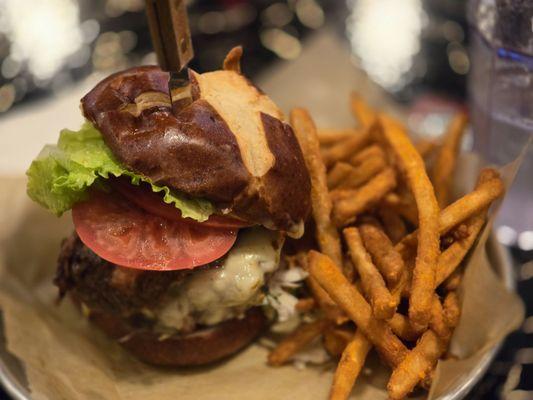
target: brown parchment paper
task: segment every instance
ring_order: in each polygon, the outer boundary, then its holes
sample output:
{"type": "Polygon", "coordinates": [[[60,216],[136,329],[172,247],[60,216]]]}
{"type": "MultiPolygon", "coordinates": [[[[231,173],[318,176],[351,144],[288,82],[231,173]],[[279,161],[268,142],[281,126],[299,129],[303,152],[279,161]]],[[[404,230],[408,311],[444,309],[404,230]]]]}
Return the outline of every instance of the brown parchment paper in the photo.
{"type": "MultiPolygon", "coordinates": [[[[25,380],[34,399],[202,399],[326,399],[331,383],[333,364],[299,370],[291,366],[272,368],[266,366],[266,350],[256,344],[227,361],[211,367],[175,370],[153,368],[138,362],[88,323],[68,301],[56,304],[56,288],[51,284],[60,242],[72,229],[69,214],[58,220],[25,198],[25,178],[0,178],[0,305],[8,352],[20,360],[25,380]]],[[[485,245],[491,226],[489,221],[469,259],[462,290],[464,308],[460,323],[452,342],[452,350],[461,360],[440,362],[429,398],[437,398],[456,389],[505,335],[518,327],[523,319],[524,309],[519,297],[505,288],[488,260],[485,245]]],[[[352,396],[361,399],[387,399],[385,387],[389,372],[373,356],[367,364],[352,396]]],[[[463,157],[457,177],[465,190],[471,189],[477,168],[475,159],[463,157]]],[[[502,170],[507,183],[511,181],[517,167],[517,162],[502,170]]]]}

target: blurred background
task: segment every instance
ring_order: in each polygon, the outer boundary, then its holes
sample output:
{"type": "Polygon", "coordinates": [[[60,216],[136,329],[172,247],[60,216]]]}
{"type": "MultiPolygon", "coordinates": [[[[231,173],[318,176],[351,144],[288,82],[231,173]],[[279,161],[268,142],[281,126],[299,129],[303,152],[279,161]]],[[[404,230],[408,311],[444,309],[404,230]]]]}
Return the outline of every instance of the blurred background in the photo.
{"type": "MultiPolygon", "coordinates": [[[[470,108],[472,127],[463,144],[465,150],[477,150],[490,162],[504,164],[517,157],[533,131],[533,1],[529,0],[238,0],[188,0],[188,6],[195,56],[190,67],[201,72],[219,68],[227,51],[238,43],[244,47],[243,70],[286,110],[295,105],[309,107],[321,127],[349,125],[348,96],[353,89],[361,92],[372,104],[388,110],[404,119],[413,135],[435,138],[442,134],[451,115],[459,109],[470,108]]],[[[81,121],[78,106],[79,99],[97,82],[111,72],[135,65],[156,63],[144,12],[144,0],[0,0],[0,174],[22,174],[44,143],[56,141],[58,130],[64,127],[77,128],[81,121]]],[[[529,316],[533,314],[533,180],[528,176],[533,170],[533,151],[530,147],[519,175],[497,223],[496,237],[509,248],[515,260],[518,289],[527,300],[529,316]]],[[[473,399],[530,399],[533,383],[533,317],[528,317],[523,330],[508,340],[490,371],[469,397],[473,399]]]]}
{"type": "MultiPolygon", "coordinates": [[[[191,67],[200,71],[215,69],[228,50],[238,42],[246,49],[245,73],[253,78],[279,60],[295,60],[301,55],[306,39],[316,31],[330,25],[343,37],[353,56],[372,79],[401,101],[408,101],[428,89],[436,90],[460,101],[465,95],[465,78],[471,66],[466,48],[468,40],[464,1],[424,1],[418,0],[392,1],[321,1],[317,0],[259,1],[229,0],[189,0],[188,6],[196,56],[191,67]]],[[[58,92],[94,72],[109,72],[134,64],[155,62],[144,12],[144,0],[0,0],[0,113],[8,113],[23,105],[58,92]]]]}

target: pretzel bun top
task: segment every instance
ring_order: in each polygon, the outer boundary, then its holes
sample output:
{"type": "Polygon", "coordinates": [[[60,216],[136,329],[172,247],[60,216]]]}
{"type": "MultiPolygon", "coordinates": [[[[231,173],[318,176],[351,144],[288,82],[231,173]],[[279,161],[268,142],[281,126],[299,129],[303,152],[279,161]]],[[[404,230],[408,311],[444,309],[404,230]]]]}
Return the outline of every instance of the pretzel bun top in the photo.
{"type": "Polygon", "coordinates": [[[189,69],[192,103],[173,114],[168,90],[169,74],[154,65],[134,68],[113,74],[96,85],[80,102],[84,116],[100,130],[106,143],[118,160],[133,172],[147,176],[156,184],[168,186],[181,193],[210,200],[219,210],[250,222],[297,235],[310,210],[310,180],[298,142],[290,126],[284,122],[283,114],[270,98],[260,91],[235,68],[199,74],[189,69]]]}

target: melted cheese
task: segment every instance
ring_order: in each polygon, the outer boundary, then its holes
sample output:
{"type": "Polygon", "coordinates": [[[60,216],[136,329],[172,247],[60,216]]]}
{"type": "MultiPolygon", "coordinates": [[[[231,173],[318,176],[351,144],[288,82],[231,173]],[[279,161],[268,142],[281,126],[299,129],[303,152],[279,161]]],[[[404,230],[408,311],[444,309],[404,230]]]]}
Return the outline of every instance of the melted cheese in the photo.
{"type": "Polygon", "coordinates": [[[262,228],[258,227],[244,230],[239,235],[237,244],[230,251],[222,266],[195,272],[171,289],[172,297],[157,313],[158,322],[161,326],[178,330],[190,328],[196,323],[204,325],[213,325],[225,320],[241,316],[248,307],[255,305],[260,305],[264,297],[262,289],[265,283],[265,275],[275,272],[279,264],[281,246],[277,244],[277,234],[262,228]]]}

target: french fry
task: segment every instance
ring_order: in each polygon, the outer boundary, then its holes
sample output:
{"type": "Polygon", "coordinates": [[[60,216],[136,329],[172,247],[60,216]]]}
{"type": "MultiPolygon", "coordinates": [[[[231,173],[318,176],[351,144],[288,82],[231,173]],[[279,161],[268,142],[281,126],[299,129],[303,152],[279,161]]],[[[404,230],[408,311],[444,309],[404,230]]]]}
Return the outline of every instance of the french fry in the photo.
{"type": "Polygon", "coordinates": [[[407,317],[399,313],[395,313],[392,318],[388,322],[388,323],[392,330],[394,334],[395,334],[402,339],[406,341],[415,341],[420,335],[420,333],[413,329],[407,317]]]}
{"type": "Polygon", "coordinates": [[[332,207],[326,182],[326,171],[320,157],[318,140],[315,126],[310,116],[306,110],[300,109],[295,109],[291,112],[290,121],[301,147],[304,149],[304,158],[311,177],[311,192],[312,212],[316,225],[316,230],[317,240],[321,251],[331,257],[337,265],[342,265],[342,256],[340,240],[337,230],[331,221],[331,211],[332,207]]]}
{"type": "Polygon", "coordinates": [[[354,337],[354,330],[345,329],[340,327],[329,326],[324,332],[323,337],[323,343],[326,350],[332,357],[336,357],[340,356],[348,344],[354,337]]]}
{"type": "Polygon", "coordinates": [[[433,301],[431,312],[431,316],[429,324],[430,329],[445,343],[448,341],[451,334],[450,328],[446,322],[444,315],[444,311],[439,297],[435,293],[433,301]]]}
{"type": "Polygon", "coordinates": [[[306,283],[313,297],[329,319],[333,321],[338,324],[346,322],[347,318],[333,301],[328,294],[317,281],[312,277],[310,276],[306,278],[306,283]]]}
{"type": "Polygon", "coordinates": [[[434,379],[435,371],[435,369],[432,369],[424,378],[419,384],[420,386],[421,387],[428,391],[430,390],[432,383],[434,379]]]}
{"type": "Polygon", "coordinates": [[[474,243],[485,222],[485,213],[481,212],[470,219],[468,224],[469,230],[469,235],[465,238],[454,242],[445,250],[441,254],[438,261],[436,279],[436,287],[440,286],[456,269],[460,264],[474,243]]]}
{"type": "MultiPolygon", "coordinates": [[[[475,241],[484,223],[486,211],[491,202],[503,193],[503,182],[500,180],[498,172],[493,169],[487,168],[481,171],[475,190],[457,201],[445,209],[441,211],[439,218],[439,229],[441,235],[448,233],[450,229],[463,221],[457,218],[457,214],[463,216],[473,212],[478,212],[478,214],[471,217],[467,224],[469,233],[468,236],[455,242],[444,251],[439,257],[435,282],[437,287],[442,284],[446,277],[450,276],[461,262],[475,241]]],[[[395,247],[405,260],[410,257],[410,253],[416,244],[417,238],[417,233],[416,231],[403,238],[395,247]]],[[[458,283],[460,279],[456,278],[454,282],[458,283]]]]}
{"type": "Polygon", "coordinates": [[[347,190],[343,191],[341,198],[334,202],[333,207],[333,218],[337,226],[344,226],[354,221],[357,215],[368,209],[377,203],[383,196],[394,188],[396,184],[395,172],[391,168],[387,168],[373,178],[364,185],[356,190],[347,190]]]}
{"type": "Polygon", "coordinates": [[[438,147],[438,143],[434,140],[424,139],[422,139],[415,143],[415,147],[418,152],[422,158],[426,158],[427,157],[438,147]]]}
{"type": "Polygon", "coordinates": [[[320,320],[299,327],[270,354],[269,363],[279,365],[287,362],[296,352],[321,335],[324,348],[333,357],[341,356],[330,392],[330,399],[347,399],[369,351],[373,345],[393,371],[387,388],[391,399],[402,399],[418,385],[429,390],[438,360],[446,351],[453,332],[459,321],[461,308],[456,290],[463,276],[462,262],[483,228],[487,211],[491,203],[504,192],[504,183],[494,169],[483,170],[473,191],[441,210],[439,204],[445,205],[449,196],[449,185],[455,166],[458,149],[467,116],[456,115],[443,142],[422,140],[414,145],[410,142],[403,127],[391,118],[377,113],[357,95],[352,95],[350,106],[361,127],[354,129],[333,129],[317,131],[305,110],[297,109],[291,113],[291,123],[302,148],[312,183],[312,202],[319,252],[314,250],[287,258],[288,262],[304,268],[309,274],[306,280],[311,297],[301,299],[296,305],[298,312],[308,312],[319,306],[322,312],[320,320]],[[407,315],[395,311],[402,298],[410,301],[407,315]],[[342,250],[339,228],[343,228],[347,251],[342,250]],[[424,157],[431,170],[432,185],[425,170],[424,157]],[[410,351],[401,340],[417,344],[410,351]]]}
{"type": "Polygon", "coordinates": [[[459,299],[455,291],[450,291],[446,296],[444,300],[444,306],[443,304],[444,312],[444,318],[447,325],[452,329],[453,329],[458,325],[460,317],[461,310],[460,309],[460,304],[459,299]]]}
{"type": "Polygon", "coordinates": [[[342,353],[340,361],[335,372],[329,398],[331,400],[344,400],[348,398],[356,380],[365,363],[366,357],[372,346],[365,336],[358,329],[353,338],[348,344],[342,353]]]}
{"type": "Polygon", "coordinates": [[[420,382],[430,373],[445,350],[445,346],[438,337],[432,330],[427,330],[418,341],[416,345],[405,357],[398,367],[394,369],[387,386],[389,397],[394,400],[406,397],[415,387],[420,382]]]}
{"type": "Polygon", "coordinates": [[[381,158],[386,159],[386,155],[382,148],[378,144],[373,144],[363,149],[352,156],[348,161],[352,165],[356,166],[361,164],[368,159],[376,157],[380,157],[381,158]]]}
{"type": "Polygon", "coordinates": [[[407,228],[403,220],[398,213],[391,209],[383,205],[378,208],[378,215],[384,228],[386,233],[394,245],[395,244],[400,241],[407,233],[407,228]]]}
{"type": "MultiPolygon", "coordinates": [[[[338,324],[345,322],[347,318],[329,296],[325,290],[320,285],[312,276],[307,276],[305,281],[308,288],[316,302],[330,320],[334,321],[338,324]]],[[[309,268],[308,258],[306,254],[302,253],[298,253],[297,256],[300,266],[308,272],[309,268]]]]}
{"type": "Polygon", "coordinates": [[[308,297],[310,298],[303,298],[299,299],[295,306],[296,311],[303,313],[310,311],[316,307],[316,301],[314,298],[308,297]]]}
{"type": "Polygon", "coordinates": [[[370,126],[360,133],[351,137],[349,137],[341,141],[334,144],[328,148],[323,149],[321,153],[323,161],[326,167],[331,167],[335,162],[347,160],[354,154],[366,146],[370,142],[372,126],[370,126]]]}
{"type": "Polygon", "coordinates": [[[361,130],[351,128],[347,129],[318,129],[318,136],[319,142],[321,146],[329,146],[348,138],[361,133],[361,130]]]}
{"type": "Polygon", "coordinates": [[[355,279],[357,274],[356,270],[352,262],[349,258],[345,258],[343,265],[343,272],[349,282],[354,282],[355,279]]]}
{"type": "MultiPolygon", "coordinates": [[[[479,183],[473,191],[465,195],[451,204],[440,212],[439,219],[439,234],[442,236],[456,226],[489,206],[492,202],[503,194],[505,189],[502,181],[497,174],[495,178],[488,178],[479,183]]],[[[396,245],[396,249],[402,254],[405,247],[412,246],[416,246],[418,231],[414,231],[406,236],[396,245]]],[[[480,178],[484,175],[493,176],[496,171],[491,169],[484,169],[480,174],[480,178]]]]}
{"type": "Polygon", "coordinates": [[[376,319],[373,317],[371,307],[357,289],[352,285],[347,280],[330,258],[322,254],[312,250],[309,254],[309,272],[328,293],[331,297],[355,323],[361,331],[376,347],[386,362],[392,366],[399,365],[407,353],[407,349],[403,344],[392,332],[386,321],[376,319]]]}
{"type": "Polygon", "coordinates": [[[371,256],[374,263],[381,273],[386,281],[389,287],[393,287],[399,280],[401,274],[405,267],[402,257],[394,248],[392,243],[387,236],[377,225],[369,223],[365,223],[359,226],[359,231],[365,247],[368,252],[371,256]]]}
{"type": "Polygon", "coordinates": [[[343,232],[347,244],[352,261],[358,272],[360,277],[363,289],[367,296],[371,304],[374,316],[379,319],[387,319],[392,317],[395,311],[397,305],[394,301],[381,275],[373,263],[369,255],[364,248],[363,243],[357,228],[345,228],[343,232]]]}
{"type": "Polygon", "coordinates": [[[281,366],[291,359],[294,355],[304,348],[322,333],[329,323],[327,319],[322,318],[307,324],[303,324],[297,327],[291,334],[284,338],[268,356],[268,363],[272,366],[281,366]]]}
{"type": "Polygon", "coordinates": [[[447,291],[453,291],[458,289],[460,285],[462,280],[463,272],[461,269],[457,269],[440,285],[447,291]]]}
{"type": "Polygon", "coordinates": [[[386,116],[380,116],[383,127],[382,134],[385,141],[390,148],[406,178],[409,187],[414,196],[418,211],[419,228],[417,256],[413,273],[409,306],[409,317],[415,329],[424,329],[430,320],[432,298],[434,291],[437,260],[440,252],[439,243],[439,209],[433,188],[425,170],[424,162],[412,144],[401,126],[386,116]]]}
{"type": "Polygon", "coordinates": [[[463,275],[461,271],[456,271],[446,280],[445,280],[442,286],[444,287],[446,291],[453,291],[458,289],[461,283],[462,279],[462,275],[463,275]]]}
{"type": "Polygon", "coordinates": [[[395,303],[398,305],[402,297],[407,298],[410,292],[410,285],[412,278],[412,270],[414,266],[414,258],[412,261],[412,265],[407,265],[400,277],[400,280],[391,289],[391,295],[395,303]]]}
{"type": "Polygon", "coordinates": [[[353,166],[345,162],[337,162],[333,167],[327,174],[327,185],[329,189],[335,189],[351,172],[355,170],[353,166]]]}
{"type": "Polygon", "coordinates": [[[447,232],[454,227],[468,218],[487,207],[496,199],[502,195],[504,191],[504,185],[499,177],[486,181],[473,191],[467,194],[444,209],[439,218],[439,228],[441,235],[447,232]]]}
{"type": "Polygon", "coordinates": [[[383,198],[382,205],[393,210],[400,215],[413,226],[418,226],[418,211],[415,203],[411,202],[406,199],[401,197],[396,193],[389,193],[383,198]]]}
{"type": "Polygon", "coordinates": [[[468,119],[466,113],[460,112],[454,116],[447,129],[442,145],[439,150],[432,172],[432,181],[434,185],[436,197],[440,207],[444,208],[449,202],[449,193],[451,186],[451,182],[455,168],[457,156],[468,119]]]}
{"type": "Polygon", "coordinates": [[[379,157],[375,157],[369,158],[348,173],[348,175],[343,178],[337,187],[340,189],[350,189],[359,187],[368,181],[374,176],[381,171],[387,166],[386,162],[384,158],[377,156],[379,157]]]}
{"type": "Polygon", "coordinates": [[[356,118],[361,127],[370,127],[376,118],[376,114],[368,105],[363,99],[363,98],[356,93],[351,93],[350,104],[352,113],[356,118]]]}

